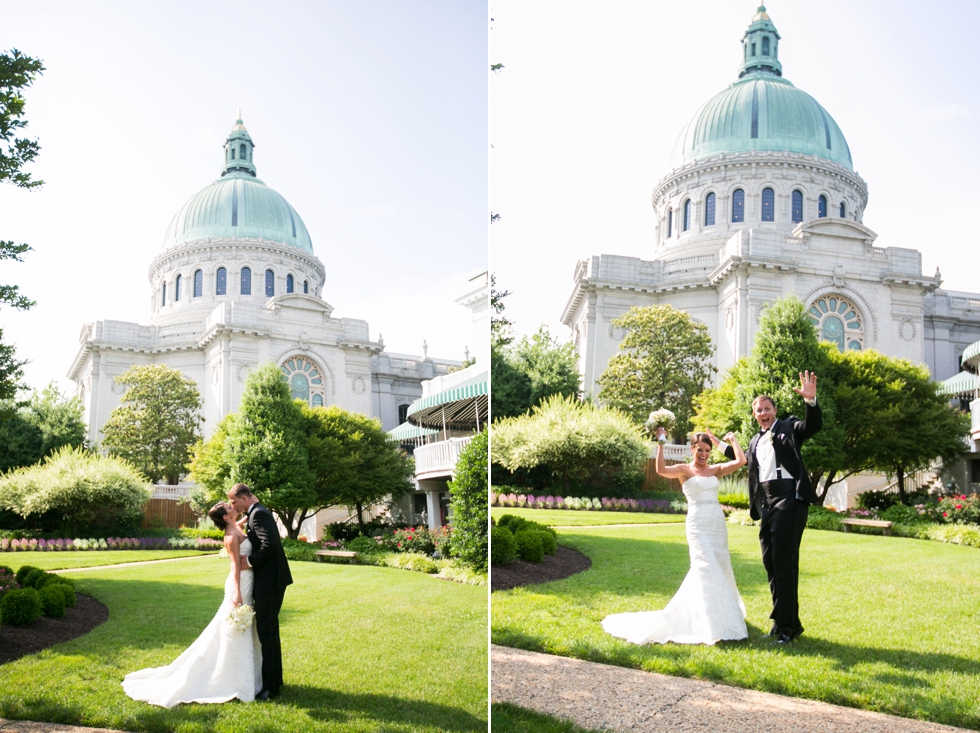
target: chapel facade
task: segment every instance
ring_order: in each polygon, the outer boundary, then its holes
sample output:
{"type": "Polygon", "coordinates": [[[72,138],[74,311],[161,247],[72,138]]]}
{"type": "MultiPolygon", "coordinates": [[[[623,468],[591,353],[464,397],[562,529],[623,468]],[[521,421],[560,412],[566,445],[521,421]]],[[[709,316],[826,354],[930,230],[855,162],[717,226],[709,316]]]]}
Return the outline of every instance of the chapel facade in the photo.
{"type": "Polygon", "coordinates": [[[651,199],[657,222],[653,256],[649,259],[599,254],[576,264],[573,288],[562,315],[577,348],[585,395],[598,393],[596,382],[626,335],[611,322],[632,307],[668,304],[687,312],[707,326],[716,349],[717,378],[751,350],[761,311],[774,300],[794,293],[803,300],[822,339],[836,343],[840,349],[872,349],[927,365],[937,381],[957,374],[963,350],[980,338],[980,294],[943,291],[940,273],[922,274],[922,253],[913,249],[879,246],[875,232],[864,223],[869,187],[855,170],[847,141],[831,116],[816,100],[784,79],[779,54],[780,35],[762,5],[742,38],[742,58],[737,80],[702,106],[681,132],[673,149],[670,172],[656,184],[651,199]]]}
{"type": "Polygon", "coordinates": [[[101,440],[101,428],[127,389],[114,380],[133,365],[164,364],[194,380],[203,399],[204,433],[206,438],[226,414],[237,410],[248,373],[260,364],[273,360],[280,367],[295,397],[313,406],[338,405],[344,409],[380,418],[384,429],[390,430],[403,421],[411,403],[422,395],[421,382],[446,374],[460,362],[385,352],[382,336],[372,339],[366,320],[332,317],[333,307],[321,297],[326,274],[303,220],[285,198],[256,177],[253,142],[240,117],[225,142],[221,176],[189,199],[169,223],[161,251],[149,265],[150,317],[146,324],[107,320],[84,324],[80,336],[80,347],[68,373],[83,404],[91,444],[101,440]]]}

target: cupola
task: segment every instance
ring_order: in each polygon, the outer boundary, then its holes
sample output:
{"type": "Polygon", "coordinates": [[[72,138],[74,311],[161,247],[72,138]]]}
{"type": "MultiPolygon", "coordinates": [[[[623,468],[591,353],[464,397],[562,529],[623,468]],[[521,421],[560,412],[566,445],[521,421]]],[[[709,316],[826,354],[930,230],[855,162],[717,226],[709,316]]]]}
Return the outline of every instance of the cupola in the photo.
{"type": "Polygon", "coordinates": [[[238,118],[225,143],[225,159],[221,177],[234,173],[242,173],[255,177],[256,171],[253,160],[253,151],[255,146],[241,119],[241,112],[239,108],[238,118]]]}
{"type": "Polygon", "coordinates": [[[739,74],[740,78],[754,72],[764,72],[782,76],[782,69],[778,57],[778,45],[780,37],[775,27],[767,13],[764,5],[760,5],[742,39],[743,47],[743,61],[739,74]]]}

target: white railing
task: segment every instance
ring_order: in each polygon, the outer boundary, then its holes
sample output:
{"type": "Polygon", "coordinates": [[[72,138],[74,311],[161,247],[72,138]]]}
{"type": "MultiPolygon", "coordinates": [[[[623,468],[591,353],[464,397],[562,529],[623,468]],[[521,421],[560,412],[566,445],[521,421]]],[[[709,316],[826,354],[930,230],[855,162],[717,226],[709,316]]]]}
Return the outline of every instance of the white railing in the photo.
{"type": "Polygon", "coordinates": [[[971,415],[971,435],[974,440],[980,440],[980,399],[971,401],[970,405],[971,415]]]}
{"type": "Polygon", "coordinates": [[[154,485],[154,490],[151,499],[165,499],[178,500],[189,495],[191,486],[185,484],[183,485],[154,485]]]}
{"type": "MultiPolygon", "coordinates": [[[[670,461],[676,463],[689,461],[691,457],[690,447],[685,445],[668,444],[664,444],[664,457],[665,461],[670,461]]],[[[655,443],[650,453],[650,458],[655,459],[657,450],[655,443]]]]}
{"type": "Polygon", "coordinates": [[[438,475],[451,476],[462,451],[472,441],[472,435],[461,438],[453,438],[435,443],[418,447],[414,451],[416,478],[424,478],[433,477],[438,475]]]}

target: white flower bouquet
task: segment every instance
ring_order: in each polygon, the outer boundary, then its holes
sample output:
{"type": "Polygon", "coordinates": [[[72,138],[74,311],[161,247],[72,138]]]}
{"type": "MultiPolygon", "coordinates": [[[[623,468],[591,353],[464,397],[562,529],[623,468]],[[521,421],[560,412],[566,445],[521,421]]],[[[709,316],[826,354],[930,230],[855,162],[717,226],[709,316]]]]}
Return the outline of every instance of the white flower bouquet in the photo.
{"type": "Polygon", "coordinates": [[[234,607],[226,620],[230,625],[238,631],[243,633],[247,631],[251,628],[255,615],[253,607],[244,604],[234,607]]]}
{"type": "MultiPolygon", "coordinates": [[[[674,429],[676,425],[676,417],[674,413],[664,408],[651,412],[645,424],[645,428],[651,436],[656,436],[657,430],[661,427],[665,429],[666,434],[670,434],[674,429]]],[[[666,436],[661,438],[661,442],[666,442],[666,436]]]]}

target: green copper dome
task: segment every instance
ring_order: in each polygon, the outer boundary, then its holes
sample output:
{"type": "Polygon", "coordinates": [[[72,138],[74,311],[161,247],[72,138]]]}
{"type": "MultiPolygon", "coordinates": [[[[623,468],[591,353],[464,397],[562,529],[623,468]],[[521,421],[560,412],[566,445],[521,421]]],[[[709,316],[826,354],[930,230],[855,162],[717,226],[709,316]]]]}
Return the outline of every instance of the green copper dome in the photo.
{"type": "Polygon", "coordinates": [[[838,125],[817,101],[782,77],[782,68],[778,58],[779,35],[762,5],[743,37],[743,56],[739,79],[700,108],[681,133],[675,145],[671,159],[672,168],[723,153],[762,151],[787,152],[816,156],[839,164],[849,170],[854,170],[848,145],[838,125]]]}
{"type": "Polygon", "coordinates": [[[252,152],[255,146],[244,127],[240,116],[225,143],[225,160],[220,178],[193,196],[175,215],[168,228],[163,245],[164,250],[190,242],[210,237],[261,238],[297,247],[312,254],[313,250],[311,239],[302,219],[284,197],[256,178],[252,152]]]}

